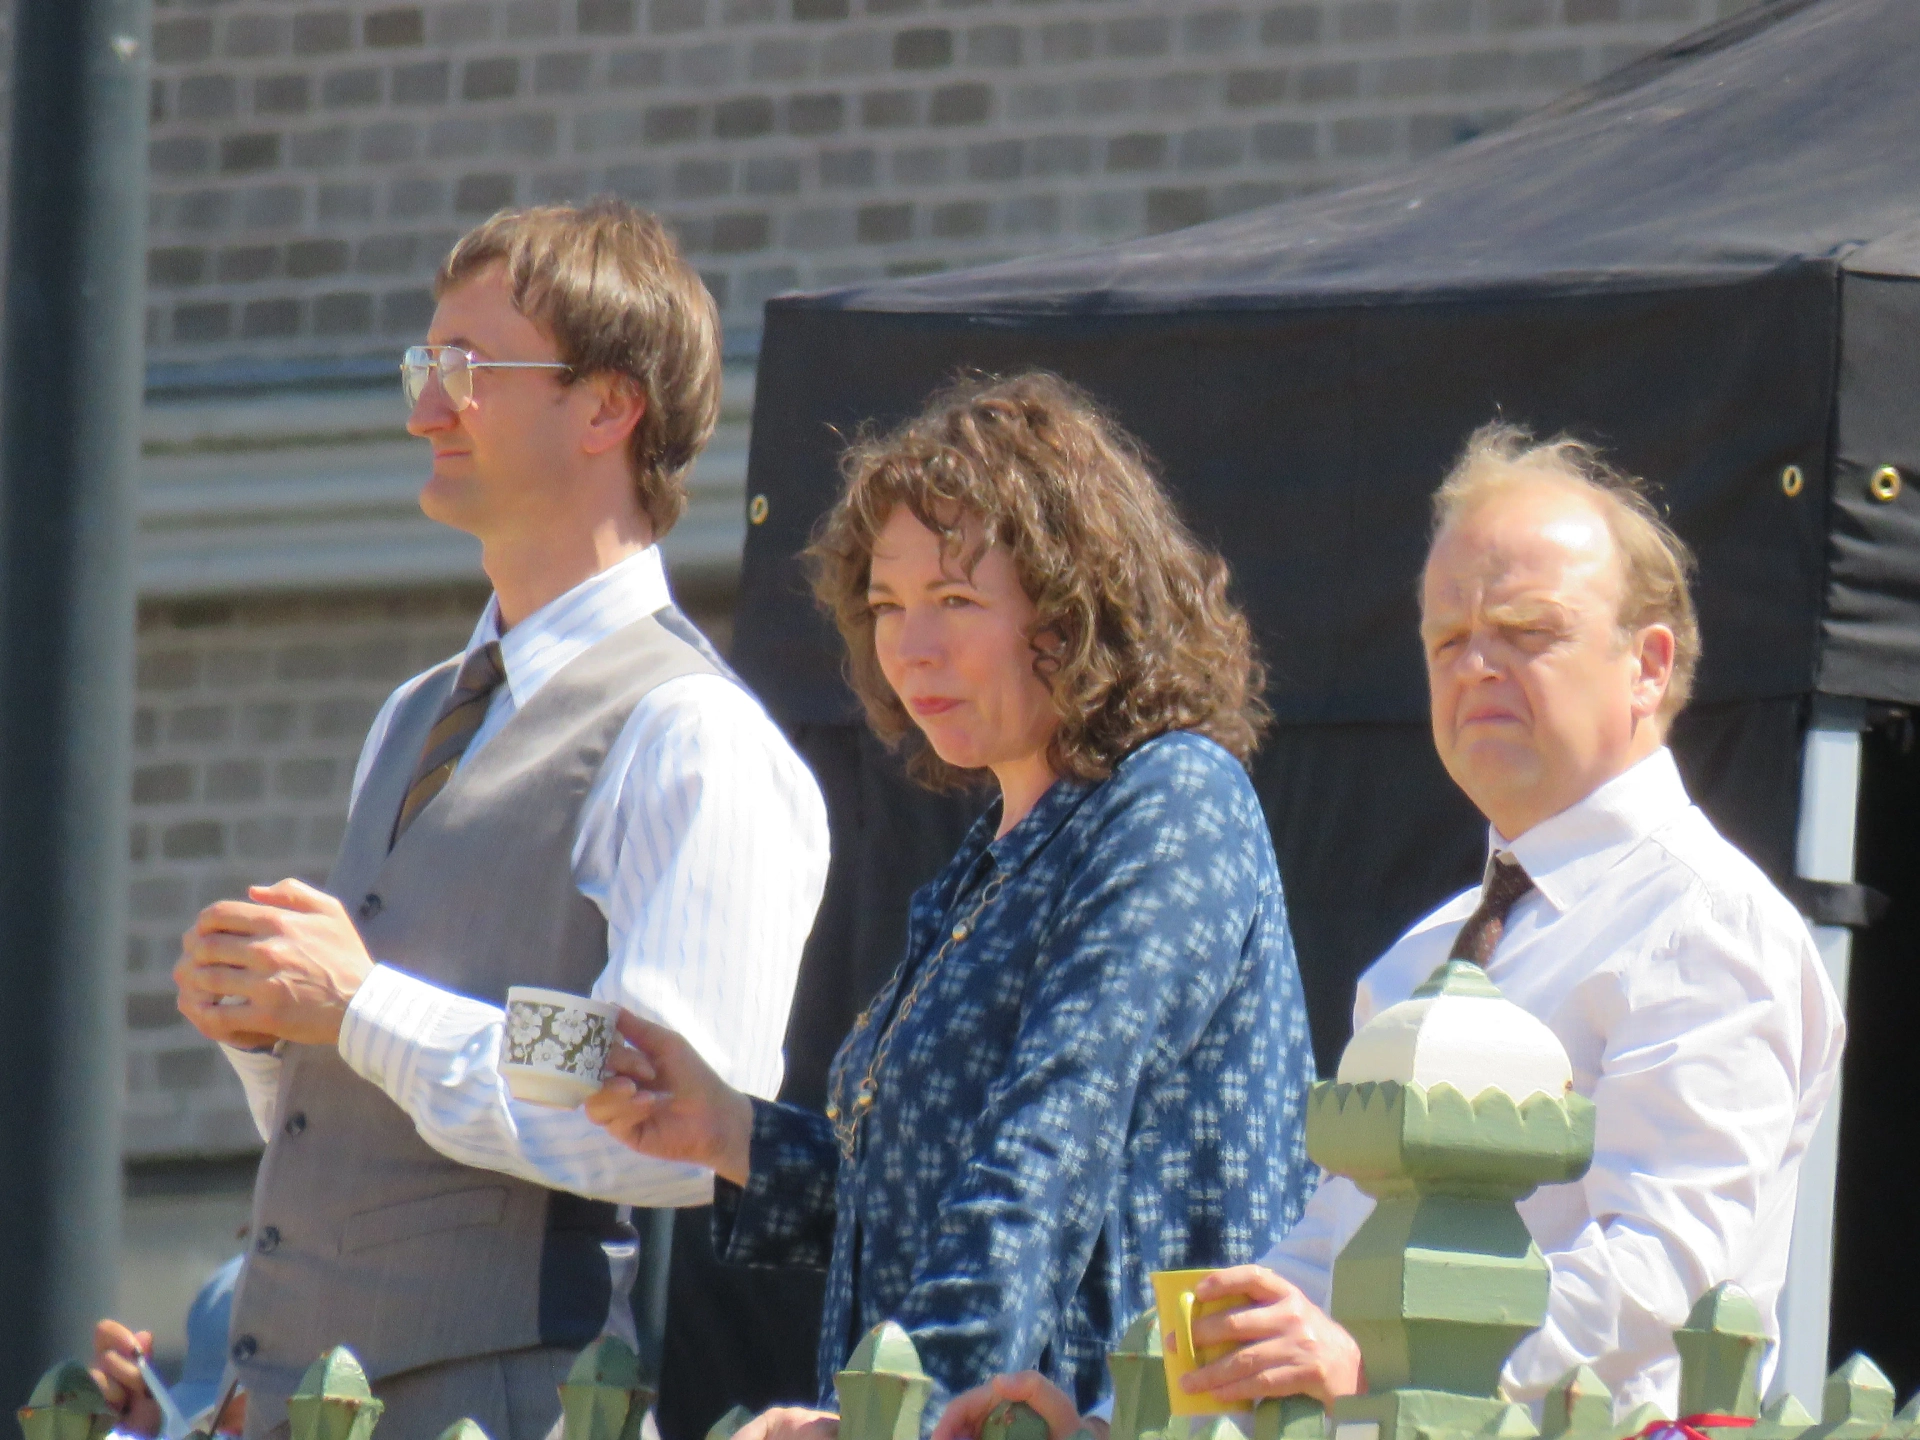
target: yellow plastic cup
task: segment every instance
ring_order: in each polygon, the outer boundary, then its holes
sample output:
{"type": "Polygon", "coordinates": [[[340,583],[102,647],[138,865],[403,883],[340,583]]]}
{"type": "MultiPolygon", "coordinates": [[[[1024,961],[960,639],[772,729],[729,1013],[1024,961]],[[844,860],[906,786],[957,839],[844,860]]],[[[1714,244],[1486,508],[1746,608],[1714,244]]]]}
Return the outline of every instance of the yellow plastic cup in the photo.
{"type": "Polygon", "coordinates": [[[1219,1400],[1207,1393],[1188,1393],[1181,1384],[1183,1376],[1229,1355],[1234,1347],[1230,1344],[1205,1347],[1197,1353],[1192,1338],[1193,1322],[1206,1316],[1240,1308],[1245,1302],[1243,1296],[1231,1295],[1196,1303],[1192,1291],[1201,1279],[1214,1272],[1210,1268],[1152,1272],[1151,1277],[1160,1325],[1165,1372],[1171,1413],[1177,1416],[1203,1416],[1240,1413],[1251,1408],[1247,1402],[1219,1400]]]}

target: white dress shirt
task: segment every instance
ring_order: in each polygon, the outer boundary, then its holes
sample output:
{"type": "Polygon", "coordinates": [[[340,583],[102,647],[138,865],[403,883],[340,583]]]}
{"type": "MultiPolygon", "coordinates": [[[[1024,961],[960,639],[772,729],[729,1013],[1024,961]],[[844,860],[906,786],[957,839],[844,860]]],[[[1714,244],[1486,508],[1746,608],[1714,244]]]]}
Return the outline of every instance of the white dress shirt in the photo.
{"type": "MultiPolygon", "coordinates": [[[[1691,805],[1669,751],[1662,750],[1514,841],[1491,840],[1522,864],[1537,888],[1516,903],[1487,971],[1507,997],[1549,1025],[1571,1056],[1575,1088],[1596,1104],[1595,1160],[1581,1182],[1542,1187],[1518,1207],[1552,1272],[1547,1321],[1510,1356],[1503,1383],[1511,1399],[1535,1403],[1572,1366],[1590,1364],[1613,1391],[1617,1415],[1648,1400],[1675,1414],[1680,1372],[1670,1333],[1711,1285],[1731,1279],[1750,1293],[1776,1342],[1801,1159],[1836,1080],[1844,1034],[1843,1013],[1803,920],[1783,895],[1691,805]]],[[[1347,1179],[1328,1177],[1295,1228],[1263,1261],[1327,1308],[1334,1258],[1371,1211],[1374,1202],[1347,1179]]],[[[1478,887],[1453,898],[1413,926],[1360,980],[1352,1019],[1356,1030],[1384,1008],[1405,999],[1445,958],[1457,931],[1479,902],[1478,887]]]]}
{"type": "MultiPolygon", "coordinates": [[[[825,807],[813,776],[751,694],[722,676],[693,674],[660,684],[636,706],[611,748],[582,809],[571,864],[576,887],[608,921],[608,962],[591,993],[677,1030],[732,1085],[754,1096],[773,1097],[784,1074],[783,1039],[801,955],[824,886],[829,853],[825,807]]],[[[500,1008],[435,987],[397,967],[377,963],[348,1008],[337,1044],[347,1064],[402,1106],[430,1146],[456,1160],[613,1203],[662,1207],[708,1203],[711,1172],[639,1156],[576,1111],[543,1107],[512,1099],[498,1070],[504,1021],[500,1008]]],[[[658,549],[650,548],[591,578],[500,635],[497,602],[489,601],[465,652],[499,639],[506,675],[466,753],[474,754],[553,676],[592,645],[670,602],[658,549]]],[[[227,1047],[263,1138],[271,1133],[280,1060],[227,1047]]],[[[400,702],[425,677],[414,677],[392,695],[372,723],[352,784],[355,801],[400,702]]]]}

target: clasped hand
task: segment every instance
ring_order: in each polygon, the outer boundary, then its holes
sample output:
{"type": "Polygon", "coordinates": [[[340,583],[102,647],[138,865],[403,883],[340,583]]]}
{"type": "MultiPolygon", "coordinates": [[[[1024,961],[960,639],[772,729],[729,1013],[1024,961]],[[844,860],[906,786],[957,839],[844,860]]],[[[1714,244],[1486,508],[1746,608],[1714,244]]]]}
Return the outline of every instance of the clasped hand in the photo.
{"type": "Polygon", "coordinates": [[[351,918],[337,899],[296,879],[285,879],[272,886],[250,887],[247,900],[222,900],[204,908],[182,939],[182,954],[174,970],[180,1012],[207,1038],[248,1049],[265,1048],[280,1040],[317,1045],[336,1045],[345,1011],[374,964],[351,918]]]}

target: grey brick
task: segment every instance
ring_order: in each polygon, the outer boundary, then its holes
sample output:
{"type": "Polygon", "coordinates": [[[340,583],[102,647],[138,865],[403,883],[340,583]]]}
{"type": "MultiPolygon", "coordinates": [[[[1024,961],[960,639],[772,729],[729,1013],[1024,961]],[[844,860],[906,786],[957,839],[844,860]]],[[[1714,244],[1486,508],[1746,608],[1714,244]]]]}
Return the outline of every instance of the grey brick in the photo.
{"type": "Polygon", "coordinates": [[[1387,39],[1398,32],[1398,10],[1394,0],[1353,0],[1340,6],[1336,16],[1336,33],[1341,40],[1349,42],[1372,42],[1387,39]]]}
{"type": "Polygon", "coordinates": [[[1581,83],[1584,77],[1584,56],[1578,48],[1567,48],[1523,53],[1520,58],[1519,78],[1523,85],[1556,91],[1569,89],[1581,83]]]}
{"type": "Polygon", "coordinates": [[[1288,73],[1280,69],[1238,70],[1229,72],[1226,80],[1225,99],[1231,107],[1263,106],[1278,103],[1285,98],[1288,86],[1288,73]]]}
{"type": "Polygon", "coordinates": [[[725,214],[715,217],[712,244],[715,253],[728,254],[748,253],[766,248],[770,240],[771,228],[770,217],[763,212],[725,214]]]}
{"type": "Polygon", "coordinates": [[[209,17],[190,17],[156,22],[153,26],[152,46],[154,61],[164,65],[188,63],[209,57],[212,51],[213,23],[209,17]]]}
{"type": "Polygon", "coordinates": [[[1633,0],[1631,7],[1632,16],[1636,21],[1658,23],[1691,28],[1699,22],[1698,6],[1695,0],[1633,0]]]}
{"type": "Polygon", "coordinates": [[[756,40],[749,50],[748,75],[757,80],[797,80],[807,75],[813,43],[804,37],[756,40]]]}
{"type": "Polygon", "coordinates": [[[919,118],[919,96],[915,91],[903,89],[868,92],[861,97],[861,124],[869,128],[893,128],[915,125],[919,118]]]}
{"type": "Polygon", "coordinates": [[[467,45],[491,39],[494,33],[496,13],[493,0],[455,0],[457,2],[437,5],[431,19],[429,40],[434,44],[452,46],[467,45]]]}
{"type": "Polygon", "coordinates": [[[150,1030],[171,1028],[183,1022],[177,1004],[177,992],[154,992],[146,993],[131,991],[127,994],[127,1024],[131,1030],[150,1030]]]}
{"type": "Polygon", "coordinates": [[[1547,0],[1488,0],[1487,11],[1489,29],[1502,32],[1535,27],[1548,23],[1551,13],[1547,0]]]}
{"type": "Polygon", "coordinates": [[[1394,153],[1395,123],[1391,117],[1349,117],[1335,120],[1332,125],[1332,151],[1337,158],[1380,158],[1394,153]]]}
{"type": "Polygon", "coordinates": [[[381,97],[381,71],[370,66],[336,71],[327,74],[322,80],[321,93],[322,104],[330,108],[340,108],[378,104],[381,97]]]}
{"type": "Polygon", "coordinates": [[[543,54],[536,58],[534,68],[534,89],[537,94],[577,94],[586,90],[591,69],[592,57],[589,52],[560,52],[543,54]]]}
{"type": "Polygon", "coordinates": [[[1565,0],[1564,13],[1568,25],[1603,24],[1618,23],[1622,17],[1622,0],[1565,0]]]}
{"type": "Polygon", "coordinates": [[[562,0],[511,0],[506,11],[506,33],[509,38],[547,38],[562,34],[562,0]]]}
{"type": "Polygon", "coordinates": [[[606,35],[631,33],[635,29],[637,13],[637,0],[576,0],[576,26],[581,35],[606,35]]]}
{"type": "Polygon", "coordinates": [[[1023,60],[1024,33],[1018,26],[1007,24],[975,26],[966,32],[965,62],[973,66],[1001,68],[1019,65],[1023,60]]]}
{"type": "Polygon", "coordinates": [[[457,213],[471,215],[486,215],[511,205],[514,200],[515,184],[513,175],[504,173],[476,173],[461,177],[456,186],[454,196],[454,207],[457,213]]]}
{"type": "Polygon", "coordinates": [[[699,134],[700,109],[693,105],[652,106],[645,113],[645,138],[652,143],[668,143],[693,139],[699,134]]]}
{"type": "Polygon", "coordinates": [[[871,15],[889,16],[920,12],[926,8],[927,0],[864,0],[864,10],[871,15]]]}
{"type": "Polygon", "coordinates": [[[336,125],[313,131],[293,134],[289,139],[289,163],[297,169],[322,169],[343,164],[349,157],[351,145],[351,133],[345,125],[336,125]]]}
{"type": "Polygon", "coordinates": [[[282,228],[300,224],[304,214],[304,194],[299,186],[283,185],[253,188],[245,192],[241,200],[241,222],[248,228],[282,228]]]}
{"type": "Polygon", "coordinates": [[[787,101],[787,130],[794,135],[811,136],[836,132],[843,128],[845,121],[845,98],[838,93],[797,94],[787,101]]]}
{"type": "Polygon", "coordinates": [[[132,781],[132,802],[135,806],[180,803],[192,799],[194,788],[194,768],[181,762],[135,768],[132,781]]]}
{"type": "Polygon", "coordinates": [[[242,13],[228,18],[225,22],[222,39],[222,52],[230,58],[256,58],[284,53],[288,46],[290,27],[286,18],[276,15],[242,13]]]}
{"type": "Polygon", "coordinates": [[[241,330],[242,337],[263,339],[291,337],[299,332],[301,306],[298,301],[288,298],[250,300],[243,308],[241,330]]]}
{"type": "Polygon", "coordinates": [[[172,876],[135,882],[130,886],[129,895],[133,912],[139,919],[157,921],[174,921],[189,918],[193,912],[189,892],[183,882],[172,876]]]}
{"type": "Polygon", "coordinates": [[[296,279],[308,279],[342,273],[348,269],[350,250],[346,241],[335,239],[305,239],[290,242],[287,247],[285,261],[287,276],[296,279]]]}
{"type": "Polygon", "coordinates": [[[215,687],[226,687],[248,684],[267,676],[267,653],[259,648],[238,648],[223,646],[208,653],[205,664],[206,683],[215,687]]]}
{"type": "MultiPolygon", "coordinates": [[[[1322,12],[1319,4],[1282,4],[1266,11],[1261,18],[1259,34],[1262,43],[1271,46],[1305,46],[1317,42],[1321,34],[1322,12]]],[[[1448,3],[1462,3],[1462,0],[1448,0],[1448,3]]]]}
{"type": "Polygon", "coordinates": [[[736,300],[741,306],[756,310],[774,296],[796,289],[800,284],[799,272],[793,266],[777,266],[747,271],[736,300]]]}
{"type": "Polygon", "coordinates": [[[932,207],[929,219],[929,230],[937,238],[976,238],[988,232],[991,212],[988,204],[981,201],[956,201],[932,207]]]}
{"type": "Polygon", "coordinates": [[[174,339],[185,342],[206,342],[226,339],[230,335],[232,327],[232,306],[225,302],[212,301],[180,305],[174,308],[172,332],[174,339]]]}
{"type": "Polygon", "coordinates": [[[1464,35],[1471,31],[1473,23],[1473,0],[1415,0],[1412,10],[1412,31],[1422,35],[1464,35]]]}
{"type": "Polygon", "coordinates": [[[178,114],[185,119],[215,119],[232,115],[236,107],[236,85],[232,76],[221,74],[201,74],[182,78],[177,89],[178,114]]]}
{"type": "Polygon", "coordinates": [[[313,329],[316,336],[340,336],[366,334],[372,329],[373,297],[365,292],[336,292],[316,297],[312,306],[313,329]]]}
{"type": "Polygon", "coordinates": [[[856,30],[830,32],[821,41],[819,47],[819,72],[824,77],[875,74],[887,67],[888,47],[884,37],[876,31],[856,30]]]}
{"type": "Polygon", "coordinates": [[[1159,233],[1200,223],[1210,217],[1206,193],[1203,189],[1181,188],[1160,188],[1148,190],[1145,201],[1146,228],[1152,233],[1159,233]]]}
{"type": "Polygon", "coordinates": [[[1087,174],[1093,167],[1093,143],[1089,137],[1082,135],[1055,135],[1036,138],[1031,145],[1031,167],[1035,175],[1087,174]]]}
{"type": "Polygon", "coordinates": [[[1443,64],[1437,56],[1407,56],[1386,60],[1379,65],[1375,87],[1376,93],[1385,98],[1402,98],[1430,95],[1440,90],[1443,78],[1443,64]]]}
{"type": "Polygon", "coordinates": [[[732,188],[732,162],[723,158],[701,158],[679,161],[674,168],[674,192],[678,197],[692,199],[708,198],[729,193],[732,188]]]}
{"type": "Polygon", "coordinates": [[[1182,48],[1192,53],[1219,54],[1231,52],[1244,46],[1248,37],[1245,13],[1238,9],[1213,9],[1186,16],[1181,25],[1182,48]]]}
{"type": "Polygon", "coordinates": [[[967,174],[970,179],[984,181],[1003,181],[1017,178],[1023,171],[1025,146],[1022,141],[1015,139],[989,142],[969,146],[966,153],[967,174]]]}
{"type": "Polygon", "coordinates": [[[205,1045],[201,1048],[179,1051],[160,1052],[154,1056],[156,1082],[162,1090],[195,1090],[204,1088],[213,1083],[223,1062],[214,1047],[205,1045]]]}
{"type": "Polygon", "coordinates": [[[1146,102],[1149,109],[1160,114],[1194,114],[1213,107],[1211,103],[1218,89],[1217,76],[1210,72],[1177,72],[1149,77],[1146,83],[1146,102]]]}
{"type": "Polygon", "coordinates": [[[340,52],[348,49],[352,42],[351,16],[347,10],[327,10],[323,11],[302,11],[293,17],[293,50],[295,54],[310,55],[340,52]]]}
{"type": "Polygon", "coordinates": [[[1072,21],[1050,23],[1042,27],[1040,34],[1042,60],[1049,63],[1065,63],[1087,59],[1095,52],[1095,31],[1092,23],[1077,20],[1072,21]]]}
{"type": "Polygon", "coordinates": [[[801,188],[801,167],[797,158],[789,156],[751,157],[742,163],[742,190],[749,195],[797,195],[801,188]]]}
{"type": "Polygon", "coordinates": [[[388,48],[423,45],[425,40],[424,13],[420,7],[396,7],[368,13],[364,18],[362,32],[364,44],[371,48],[388,48]]]}
{"type": "Polygon", "coordinates": [[[374,275],[405,273],[413,269],[419,246],[416,236],[404,234],[373,236],[360,241],[355,251],[354,268],[360,273],[374,275]]]}
{"type": "Polygon", "coordinates": [[[1358,93],[1359,70],[1356,64],[1349,62],[1317,64],[1302,67],[1298,74],[1296,94],[1299,99],[1310,102],[1325,100],[1354,98],[1358,93]]]}
{"type": "Polygon", "coordinates": [[[507,115],[500,118],[494,128],[497,145],[501,153],[517,157],[538,159],[553,155],[558,141],[558,118],[549,111],[507,115]]]}
{"type": "Polygon", "coordinates": [[[134,712],[133,743],[136,749],[149,749],[157,742],[159,731],[159,723],[157,711],[152,706],[138,706],[134,712]]]}
{"type": "Polygon", "coordinates": [[[520,78],[520,62],[516,57],[503,56],[469,61],[464,67],[461,85],[461,96],[463,100],[478,101],[509,98],[518,92],[520,78]]]}
{"type": "Polygon", "coordinates": [[[232,192],[220,190],[195,190],[182,193],[175,198],[173,221],[178,228],[188,231],[211,231],[225,228],[230,222],[235,203],[232,192]]]}
{"type": "Polygon", "coordinates": [[[1473,92],[1499,88],[1509,83],[1515,65],[1512,51],[1494,50],[1459,53],[1448,58],[1446,69],[1446,81],[1448,89],[1455,92],[1473,92]]]}
{"type": "Polygon", "coordinates": [[[187,286],[199,283],[206,272],[206,250],[197,247],[172,246],[149,249],[147,260],[148,285],[159,287],[187,286]]]}
{"type": "Polygon", "coordinates": [[[644,203],[653,201],[663,193],[664,183],[661,168],[654,165],[642,163],[608,168],[605,185],[613,192],[634,201],[644,203]]]}
{"type": "Polygon", "coordinates": [[[167,118],[167,85],[164,79],[156,79],[149,84],[149,120],[156,125],[167,118]]]}
{"type": "Polygon", "coordinates": [[[416,287],[388,293],[381,297],[380,308],[381,312],[380,327],[384,334],[417,335],[424,334],[430,323],[436,305],[430,290],[416,287]]]}
{"type": "Polygon", "coordinates": [[[747,96],[728,99],[716,104],[714,112],[714,136],[721,140],[735,140],[760,136],[772,132],[775,122],[775,110],[772,100],[765,96],[747,96]]]}
{"type": "Polygon", "coordinates": [[[218,276],[223,282],[244,284],[256,282],[278,273],[280,258],[279,248],[271,245],[232,246],[222,250],[218,258],[218,276]]]}
{"type": "Polygon", "coordinates": [[[232,715],[229,707],[219,704],[185,705],[168,716],[167,736],[170,741],[189,744],[203,744],[224,739],[230,731],[232,715]]]}
{"type": "Polygon", "coordinates": [[[849,11],[849,0],[792,0],[792,12],[794,20],[802,22],[815,22],[848,19],[849,11]]]}
{"type": "MultiPolygon", "coordinates": [[[[274,743],[285,739],[292,733],[295,716],[295,706],[283,701],[269,701],[249,705],[241,711],[240,720],[241,738],[254,743],[274,743]]],[[[281,678],[295,678],[286,675],[284,666],[280,667],[281,678]]]]}
{"type": "Polygon", "coordinates": [[[1188,131],[1179,138],[1178,163],[1181,169],[1215,169],[1238,164],[1244,156],[1246,137],[1244,132],[1235,127],[1215,126],[1188,131]]]}
{"type": "Polygon", "coordinates": [[[281,815],[244,818],[238,821],[234,828],[233,852],[237,858],[260,859],[279,859],[292,855],[297,847],[299,823],[295,817],[281,815]]]}
{"type": "Polygon", "coordinates": [[[1136,132],[1110,138],[1107,146],[1106,169],[1110,172],[1140,171],[1160,168],[1166,161],[1167,137],[1161,134],[1136,132]]]}
{"type": "Polygon", "coordinates": [[[892,44],[892,62],[895,69],[922,70],[941,68],[950,65],[953,59],[953,31],[943,28],[914,28],[903,30],[894,36],[892,44]]]}
{"type": "Polygon", "coordinates": [[[1061,220],[1061,207],[1057,196],[1047,194],[1015,196],[1006,202],[1003,212],[1003,226],[1008,234],[1021,236],[1053,234],[1059,232],[1061,220]]]}
{"type": "Polygon", "coordinates": [[[250,173],[274,168],[279,164],[281,136],[276,133],[249,133],[223,137],[220,147],[220,168],[223,173],[250,173]]]}
{"type": "Polygon", "coordinates": [[[677,33],[703,27],[706,22],[706,0],[648,0],[648,28],[657,33],[677,33]]]}
{"type": "Polygon", "coordinates": [[[309,109],[311,102],[309,77],[299,73],[258,76],[253,85],[253,109],[258,114],[289,114],[302,113],[309,109]]]}
{"type": "Polygon", "coordinates": [[[1170,47],[1171,29],[1169,21],[1163,16],[1149,15],[1107,21],[1104,36],[1105,48],[1109,54],[1126,57],[1141,57],[1165,54],[1170,47]]]}
{"type": "Polygon", "coordinates": [[[426,139],[426,153],[436,160],[472,158],[489,154],[493,147],[493,126],[490,121],[472,116],[437,119],[428,129],[426,139]]]}
{"type": "Polygon", "coordinates": [[[206,173],[212,166],[213,146],[202,136],[170,136],[152,141],[149,146],[149,165],[154,174],[164,176],[188,175],[206,173]]]}
{"type": "Polygon", "coordinates": [[[259,798],[265,794],[265,775],[263,766],[256,760],[227,760],[209,764],[206,770],[205,791],[207,800],[214,802],[251,800],[259,798]]]}
{"type": "Polygon", "coordinates": [[[876,153],[868,148],[822,150],[818,156],[822,186],[834,188],[855,188],[871,186],[876,180],[876,153]]]}
{"type": "Polygon", "coordinates": [[[451,66],[444,59],[396,66],[393,70],[391,84],[391,101],[397,105],[436,105],[445,103],[449,95],[451,66]]]}
{"type": "Polygon", "coordinates": [[[992,106],[992,90],[984,84],[960,84],[938,88],[933,92],[928,111],[928,124],[935,126],[962,125],[981,123],[990,118],[992,106]]]}
{"type": "Polygon", "coordinates": [[[1136,109],[1138,105],[1138,86],[1134,80],[1125,76],[1104,76],[1083,82],[1075,88],[1075,106],[1080,113],[1091,116],[1119,115],[1136,109]]]}
{"type": "Polygon", "coordinates": [[[912,146],[895,151],[890,161],[890,172],[893,183],[897,185],[933,185],[943,183],[949,176],[951,169],[951,153],[944,146],[912,146]]]}
{"type": "Polygon", "coordinates": [[[770,23],[780,18],[782,7],[780,0],[724,0],[722,19],[728,26],[770,23]]]}
{"type": "Polygon", "coordinates": [[[875,204],[861,207],[856,214],[856,239],[863,244],[889,244],[904,241],[911,236],[913,224],[913,206],[909,204],[875,204]]]}
{"type": "Polygon", "coordinates": [[[608,83],[615,87],[635,87],[659,84],[665,77],[665,56],[661,51],[650,49],[630,49],[613,53],[608,60],[608,83]]]}

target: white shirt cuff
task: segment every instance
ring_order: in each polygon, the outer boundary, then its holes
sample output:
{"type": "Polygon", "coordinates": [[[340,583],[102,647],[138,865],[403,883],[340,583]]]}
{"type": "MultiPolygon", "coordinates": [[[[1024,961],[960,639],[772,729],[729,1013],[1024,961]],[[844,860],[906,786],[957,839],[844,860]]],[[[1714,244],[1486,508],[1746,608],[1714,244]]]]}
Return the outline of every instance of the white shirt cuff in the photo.
{"type": "Polygon", "coordinates": [[[352,1070],[394,1096],[402,1089],[416,1053],[451,1035],[469,1035],[499,1020],[500,1012],[496,1008],[442,989],[394,967],[378,963],[363,982],[343,1017],[337,1049],[352,1070]]]}

